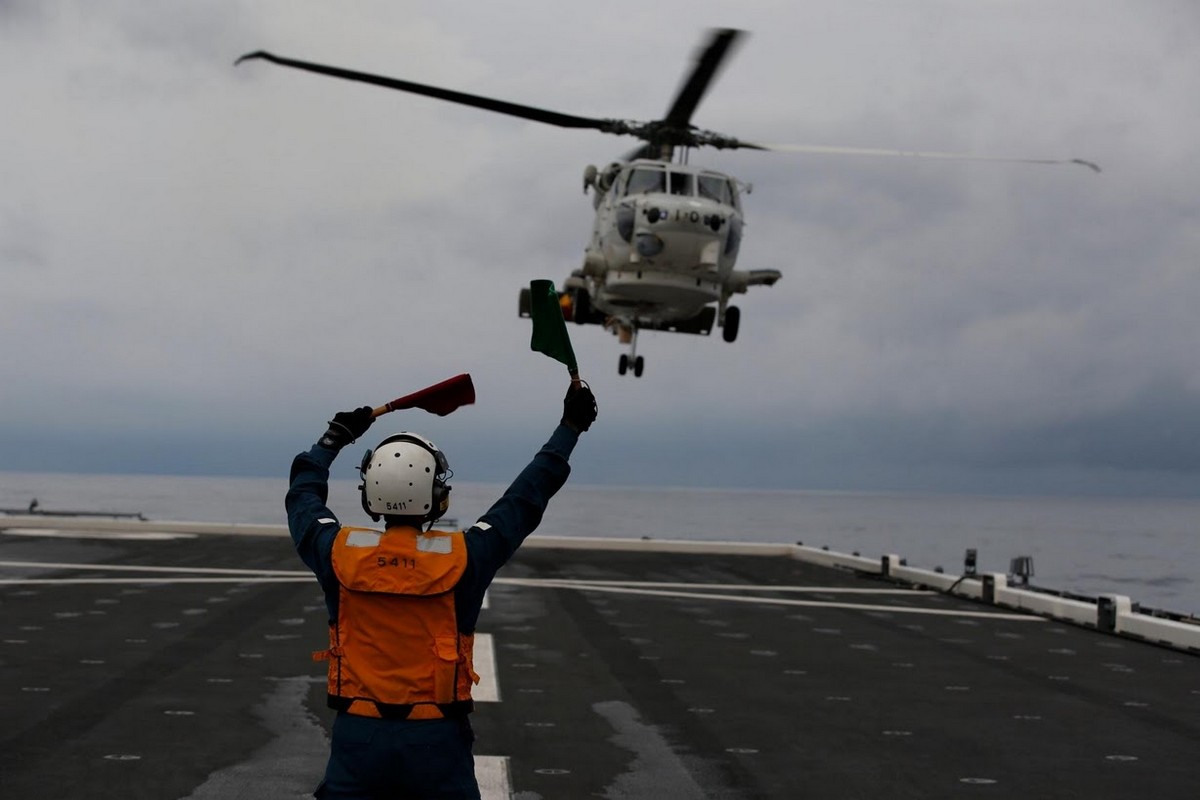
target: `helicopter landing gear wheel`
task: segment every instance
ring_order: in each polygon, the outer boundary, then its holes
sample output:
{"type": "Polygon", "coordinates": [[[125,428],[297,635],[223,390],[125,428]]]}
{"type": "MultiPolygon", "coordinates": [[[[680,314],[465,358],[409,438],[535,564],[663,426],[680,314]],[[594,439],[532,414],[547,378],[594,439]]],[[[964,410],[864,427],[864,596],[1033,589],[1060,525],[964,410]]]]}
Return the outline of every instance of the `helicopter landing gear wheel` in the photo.
{"type": "Polygon", "coordinates": [[[740,309],[734,305],[726,309],[724,322],[722,327],[724,341],[728,342],[732,342],[736,340],[738,332],[740,320],[740,309]]]}
{"type": "Polygon", "coordinates": [[[643,356],[630,357],[628,354],[621,354],[618,363],[618,371],[620,375],[625,375],[632,367],[634,377],[641,377],[644,371],[645,363],[643,356]]]}
{"type": "Polygon", "coordinates": [[[629,353],[620,355],[618,366],[619,375],[624,375],[632,367],[635,377],[642,377],[645,363],[643,357],[637,355],[637,328],[632,326],[624,329],[622,339],[622,343],[630,344],[631,348],[629,353]]]}

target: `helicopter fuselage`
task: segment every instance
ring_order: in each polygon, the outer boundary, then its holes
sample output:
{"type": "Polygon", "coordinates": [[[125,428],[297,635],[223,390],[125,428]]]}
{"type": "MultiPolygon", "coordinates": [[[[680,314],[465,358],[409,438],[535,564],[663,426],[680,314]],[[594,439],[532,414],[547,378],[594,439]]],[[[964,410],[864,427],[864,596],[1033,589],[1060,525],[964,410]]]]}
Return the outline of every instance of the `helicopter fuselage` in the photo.
{"type": "Polygon", "coordinates": [[[583,269],[576,272],[576,288],[583,284],[589,291],[593,309],[630,324],[653,326],[675,320],[687,320],[701,313],[704,307],[729,295],[729,279],[740,247],[743,222],[737,181],[712,170],[653,160],[641,159],[585,174],[585,186],[594,189],[595,221],[590,242],[586,247],[583,269]]]}

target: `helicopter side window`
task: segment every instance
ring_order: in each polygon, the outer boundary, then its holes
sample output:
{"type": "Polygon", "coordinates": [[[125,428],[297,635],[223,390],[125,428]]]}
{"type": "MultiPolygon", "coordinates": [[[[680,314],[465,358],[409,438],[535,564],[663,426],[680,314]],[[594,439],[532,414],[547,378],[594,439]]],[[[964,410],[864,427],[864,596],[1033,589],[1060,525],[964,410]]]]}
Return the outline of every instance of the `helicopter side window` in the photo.
{"type": "Polygon", "coordinates": [[[669,179],[670,194],[675,195],[691,196],[693,194],[692,181],[692,175],[688,173],[670,172],[669,179]]]}
{"type": "Polygon", "coordinates": [[[628,172],[620,172],[615,175],[610,184],[614,186],[613,193],[613,197],[620,197],[625,195],[628,176],[628,172]]]}
{"type": "Polygon", "coordinates": [[[658,192],[665,192],[665,174],[662,170],[646,169],[639,168],[632,171],[629,177],[627,193],[632,194],[658,192]]]}
{"type": "Polygon", "coordinates": [[[725,205],[732,205],[732,201],[728,182],[724,178],[708,175],[699,175],[698,180],[698,192],[700,196],[725,205]]]}

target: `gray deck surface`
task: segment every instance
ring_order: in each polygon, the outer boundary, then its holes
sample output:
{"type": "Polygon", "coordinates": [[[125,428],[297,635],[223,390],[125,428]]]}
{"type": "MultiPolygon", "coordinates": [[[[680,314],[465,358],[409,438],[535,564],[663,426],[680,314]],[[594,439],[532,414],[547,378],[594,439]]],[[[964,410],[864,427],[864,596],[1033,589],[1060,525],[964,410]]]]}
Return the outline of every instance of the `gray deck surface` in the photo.
{"type": "MultiPolygon", "coordinates": [[[[928,593],[901,591],[890,583],[774,557],[661,554],[525,548],[500,574],[478,628],[493,637],[500,702],[481,703],[473,717],[478,757],[505,757],[514,798],[1141,798],[1195,798],[1200,780],[1200,657],[928,593]],[[548,581],[621,581],[587,589],[548,581]],[[818,587],[816,592],[751,589],[763,586],[818,587]],[[645,586],[640,582],[703,584],[704,588],[645,586]]],[[[0,583],[0,798],[287,798],[308,796],[322,773],[332,712],[325,710],[323,667],[308,656],[325,645],[325,612],[315,581],[198,572],[203,569],[303,570],[285,538],[238,536],[164,539],[50,538],[0,534],[0,578],[52,580],[48,583],[0,583]],[[10,562],[97,565],[91,569],[15,566],[10,562]],[[144,573],[99,568],[114,565],[153,567],[144,573]]]]}

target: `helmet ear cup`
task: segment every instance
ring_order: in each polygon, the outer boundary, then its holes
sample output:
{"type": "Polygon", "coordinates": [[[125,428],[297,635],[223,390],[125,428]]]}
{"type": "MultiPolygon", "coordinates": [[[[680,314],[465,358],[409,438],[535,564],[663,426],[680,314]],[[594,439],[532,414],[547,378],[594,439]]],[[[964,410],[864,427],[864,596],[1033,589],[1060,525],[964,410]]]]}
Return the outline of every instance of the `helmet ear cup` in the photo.
{"type": "Polygon", "coordinates": [[[426,517],[430,522],[435,521],[445,514],[449,507],[451,487],[441,480],[435,480],[433,484],[431,512],[426,517]]]}
{"type": "Polygon", "coordinates": [[[358,468],[361,482],[358,487],[360,495],[360,502],[365,513],[373,520],[377,522],[382,517],[370,509],[366,489],[366,472],[371,460],[374,450],[367,449],[362,459],[358,468]]]}
{"type": "Polygon", "coordinates": [[[362,453],[362,459],[359,463],[359,500],[362,505],[362,510],[367,511],[367,516],[379,523],[379,515],[375,512],[371,510],[371,506],[367,504],[367,465],[371,463],[371,457],[375,451],[369,449],[364,453],[362,453]]]}

